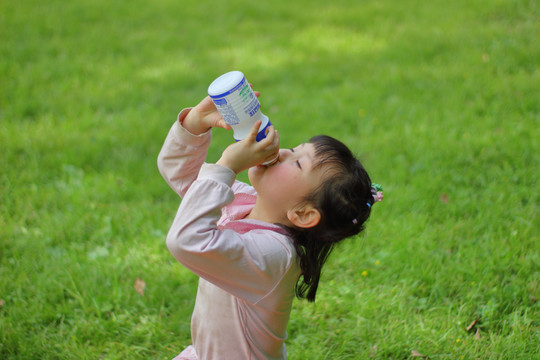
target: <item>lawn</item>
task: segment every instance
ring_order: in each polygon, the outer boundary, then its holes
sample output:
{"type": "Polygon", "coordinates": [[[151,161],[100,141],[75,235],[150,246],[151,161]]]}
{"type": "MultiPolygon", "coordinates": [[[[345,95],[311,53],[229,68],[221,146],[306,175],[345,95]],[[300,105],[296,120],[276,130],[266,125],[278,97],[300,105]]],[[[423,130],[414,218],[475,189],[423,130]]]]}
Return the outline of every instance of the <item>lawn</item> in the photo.
{"type": "MultiPolygon", "coordinates": [[[[166,248],[164,239],[180,201],[157,172],[156,158],[163,141],[179,110],[198,103],[215,77],[230,70],[242,70],[261,95],[263,110],[280,131],[282,146],[287,148],[321,132],[340,138],[359,155],[374,181],[385,186],[385,202],[376,205],[364,235],[343,242],[328,261],[315,305],[297,300],[291,317],[287,346],[289,359],[540,359],[540,184],[540,2],[527,0],[383,1],[197,1],[11,0],[0,2],[0,359],[170,359],[190,343],[189,324],[198,279],[174,260],[166,248]]],[[[215,161],[232,140],[231,133],[215,130],[208,161],[215,161]]]]}

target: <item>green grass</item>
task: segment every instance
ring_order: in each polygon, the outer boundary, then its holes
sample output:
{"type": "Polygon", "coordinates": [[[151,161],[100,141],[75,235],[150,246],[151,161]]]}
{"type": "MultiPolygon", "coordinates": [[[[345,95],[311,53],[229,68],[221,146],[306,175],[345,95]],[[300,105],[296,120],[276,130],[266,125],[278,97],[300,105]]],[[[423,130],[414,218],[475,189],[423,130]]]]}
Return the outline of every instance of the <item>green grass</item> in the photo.
{"type": "MultiPolygon", "coordinates": [[[[296,301],[289,327],[288,352],[291,359],[410,359],[418,352],[432,359],[540,359],[540,225],[538,220],[540,151],[540,4],[530,0],[382,1],[315,1],[229,2],[156,0],[151,1],[2,1],[0,13],[0,359],[171,359],[190,342],[189,323],[198,280],[174,260],[165,247],[165,236],[179,202],[158,174],[155,157],[179,109],[194,105],[205,95],[208,84],[223,72],[240,69],[261,93],[262,108],[280,131],[283,147],[294,145],[317,133],[327,133],[343,140],[360,155],[374,181],[385,185],[386,200],[375,208],[366,235],[344,242],[328,261],[316,305],[296,301]],[[136,278],[146,281],[143,297],[134,290],[136,278]]],[[[216,130],[209,157],[214,162],[231,139],[230,134],[216,130]]]]}

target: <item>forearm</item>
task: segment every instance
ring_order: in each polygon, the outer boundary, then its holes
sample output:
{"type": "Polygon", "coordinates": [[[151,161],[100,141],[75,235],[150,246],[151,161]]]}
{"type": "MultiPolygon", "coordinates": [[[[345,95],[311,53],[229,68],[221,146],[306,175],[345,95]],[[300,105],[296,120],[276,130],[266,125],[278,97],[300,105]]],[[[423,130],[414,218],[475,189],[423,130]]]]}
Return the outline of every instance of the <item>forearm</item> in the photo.
{"type": "Polygon", "coordinates": [[[191,113],[191,109],[184,109],[179,115],[177,120],[171,128],[165,140],[158,157],[158,168],[163,177],[173,190],[181,196],[183,196],[191,184],[196,178],[200,168],[204,162],[211,139],[211,135],[209,131],[198,135],[192,133],[182,125],[187,120],[187,116],[191,113]]]}

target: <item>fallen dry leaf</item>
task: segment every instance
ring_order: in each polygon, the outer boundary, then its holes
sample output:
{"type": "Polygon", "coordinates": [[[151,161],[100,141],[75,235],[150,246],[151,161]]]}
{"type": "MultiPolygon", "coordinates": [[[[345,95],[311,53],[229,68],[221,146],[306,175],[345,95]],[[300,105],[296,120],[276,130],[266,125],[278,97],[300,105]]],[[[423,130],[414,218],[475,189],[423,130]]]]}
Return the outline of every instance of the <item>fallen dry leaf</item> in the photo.
{"type": "Polygon", "coordinates": [[[412,350],[411,352],[411,356],[413,357],[417,357],[426,358],[428,357],[424,355],[415,350],[412,350]]]}
{"type": "Polygon", "coordinates": [[[476,324],[481,320],[478,319],[476,319],[470,323],[467,327],[466,330],[467,332],[471,331],[476,324]]]}
{"type": "Polygon", "coordinates": [[[4,299],[0,299],[0,308],[2,308],[5,304],[5,300],[4,299]]]}
{"type": "Polygon", "coordinates": [[[449,198],[447,194],[445,193],[443,193],[440,197],[440,201],[441,201],[446,204],[450,203],[449,202],[449,198]]]}
{"type": "Polygon", "coordinates": [[[144,280],[137,278],[135,281],[134,286],[135,290],[141,295],[144,295],[146,284],[144,280]]]}

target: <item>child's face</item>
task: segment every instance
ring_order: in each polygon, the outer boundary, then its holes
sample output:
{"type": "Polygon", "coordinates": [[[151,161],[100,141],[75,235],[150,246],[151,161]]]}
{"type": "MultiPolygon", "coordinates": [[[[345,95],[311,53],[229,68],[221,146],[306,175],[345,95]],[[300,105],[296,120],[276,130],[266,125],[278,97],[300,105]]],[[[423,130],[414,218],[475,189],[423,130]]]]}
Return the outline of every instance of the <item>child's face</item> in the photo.
{"type": "Polygon", "coordinates": [[[309,143],[304,143],[292,149],[280,149],[279,154],[279,161],[274,165],[267,167],[263,166],[259,166],[251,168],[248,173],[250,181],[252,185],[258,193],[258,202],[264,205],[266,210],[280,216],[286,216],[279,221],[287,225],[286,215],[287,211],[293,208],[302,202],[308,194],[312,192],[319,184],[322,178],[321,170],[317,169],[313,169],[315,152],[314,144],[309,143]]]}

